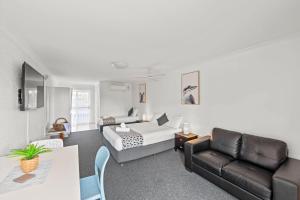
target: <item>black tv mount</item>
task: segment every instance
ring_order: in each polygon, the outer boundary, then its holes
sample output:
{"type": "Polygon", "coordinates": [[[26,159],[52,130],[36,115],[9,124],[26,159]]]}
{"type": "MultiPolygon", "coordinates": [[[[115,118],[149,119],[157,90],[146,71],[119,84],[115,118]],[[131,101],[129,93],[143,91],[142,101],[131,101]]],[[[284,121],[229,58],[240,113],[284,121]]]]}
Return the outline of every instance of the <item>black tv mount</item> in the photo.
{"type": "Polygon", "coordinates": [[[22,93],[22,89],[18,89],[18,102],[20,105],[23,104],[22,93]]]}

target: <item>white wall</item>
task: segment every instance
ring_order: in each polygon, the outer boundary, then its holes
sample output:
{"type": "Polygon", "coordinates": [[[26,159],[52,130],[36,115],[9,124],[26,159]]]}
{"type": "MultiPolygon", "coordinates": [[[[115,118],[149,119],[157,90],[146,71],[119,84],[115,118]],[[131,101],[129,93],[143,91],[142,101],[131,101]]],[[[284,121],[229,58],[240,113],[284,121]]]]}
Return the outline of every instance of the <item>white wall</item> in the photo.
{"type": "Polygon", "coordinates": [[[14,38],[2,29],[0,29],[0,95],[1,93],[0,102],[0,125],[1,129],[0,134],[0,155],[7,154],[10,149],[15,148],[23,147],[27,141],[38,139],[44,136],[46,123],[46,115],[45,108],[42,108],[35,110],[23,112],[19,110],[18,100],[17,96],[18,90],[21,86],[21,67],[23,62],[26,61],[32,65],[37,70],[42,73],[46,73],[48,71],[42,65],[37,62],[29,52],[24,51],[23,46],[16,42],[14,38]]]}
{"type": "Polygon", "coordinates": [[[49,87],[48,89],[49,97],[48,95],[49,105],[49,125],[52,126],[52,125],[58,117],[59,118],[63,117],[66,118],[70,123],[71,119],[71,89],[66,87],[49,87]]]}
{"type": "Polygon", "coordinates": [[[148,103],[145,105],[138,103],[137,92],[137,84],[134,88],[134,104],[144,111],[149,113],[160,112],[166,112],[172,115],[179,114],[184,116],[185,121],[190,122],[194,131],[201,135],[209,133],[213,127],[219,127],[267,137],[277,138],[287,142],[290,150],[290,156],[300,159],[300,125],[299,121],[300,111],[300,41],[300,35],[294,37],[267,44],[236,53],[213,61],[201,64],[196,67],[186,68],[169,73],[165,78],[158,82],[149,82],[147,86],[147,98],[148,103]],[[200,70],[200,75],[201,101],[199,106],[187,105],[181,105],[180,91],[181,87],[181,73],[200,70]]]}
{"type": "Polygon", "coordinates": [[[130,83],[129,88],[129,90],[120,91],[116,90],[111,90],[110,86],[112,82],[106,81],[104,81],[100,83],[100,112],[101,116],[119,116],[126,115],[128,114],[128,110],[133,106],[132,97],[132,88],[130,83]]]}

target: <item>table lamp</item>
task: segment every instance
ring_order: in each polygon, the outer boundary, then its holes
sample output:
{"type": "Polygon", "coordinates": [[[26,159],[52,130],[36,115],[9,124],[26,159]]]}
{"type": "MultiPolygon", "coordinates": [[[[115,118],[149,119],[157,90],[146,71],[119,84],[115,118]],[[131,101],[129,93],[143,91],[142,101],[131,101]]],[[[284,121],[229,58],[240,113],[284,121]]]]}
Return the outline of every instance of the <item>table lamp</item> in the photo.
{"type": "Polygon", "coordinates": [[[185,122],[184,124],[183,122],[183,133],[185,134],[189,134],[190,132],[190,123],[185,122]]]}

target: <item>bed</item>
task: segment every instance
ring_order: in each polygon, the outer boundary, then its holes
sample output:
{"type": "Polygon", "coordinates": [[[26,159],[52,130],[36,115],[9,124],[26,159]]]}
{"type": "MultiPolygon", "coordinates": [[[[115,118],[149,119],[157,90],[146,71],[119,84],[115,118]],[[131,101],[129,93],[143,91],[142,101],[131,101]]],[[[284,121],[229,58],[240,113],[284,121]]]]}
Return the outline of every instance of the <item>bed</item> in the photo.
{"type": "Polygon", "coordinates": [[[167,123],[161,126],[154,122],[145,122],[141,123],[129,124],[127,126],[134,132],[138,133],[142,136],[143,140],[142,145],[135,147],[124,149],[122,138],[116,131],[116,126],[108,126],[104,127],[103,132],[103,139],[104,143],[109,149],[113,157],[118,163],[122,163],[148,156],[174,148],[174,134],[182,130],[178,126],[174,127],[167,123]]]}
{"type": "Polygon", "coordinates": [[[136,114],[132,116],[124,116],[106,117],[101,117],[98,121],[98,127],[101,133],[103,131],[103,127],[108,126],[114,125],[118,125],[122,123],[127,123],[125,124],[131,123],[135,123],[140,121],[139,116],[136,114]]]}

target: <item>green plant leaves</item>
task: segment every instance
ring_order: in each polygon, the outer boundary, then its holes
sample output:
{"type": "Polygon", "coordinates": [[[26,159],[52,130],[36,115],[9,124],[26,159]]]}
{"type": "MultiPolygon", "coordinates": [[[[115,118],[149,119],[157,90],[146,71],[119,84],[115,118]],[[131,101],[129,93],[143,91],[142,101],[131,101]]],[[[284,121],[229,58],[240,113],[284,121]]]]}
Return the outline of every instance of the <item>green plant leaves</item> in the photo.
{"type": "Polygon", "coordinates": [[[40,146],[33,144],[28,144],[24,149],[20,149],[12,150],[10,154],[11,157],[21,157],[21,159],[30,160],[36,157],[40,154],[44,153],[51,152],[51,149],[47,148],[43,147],[45,146],[40,146]]]}

